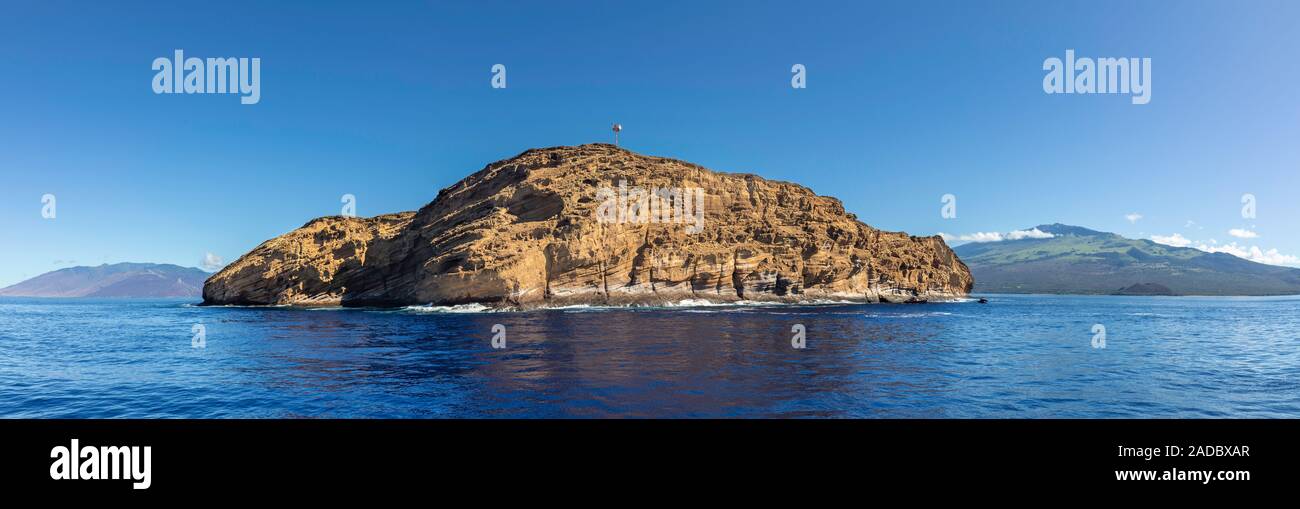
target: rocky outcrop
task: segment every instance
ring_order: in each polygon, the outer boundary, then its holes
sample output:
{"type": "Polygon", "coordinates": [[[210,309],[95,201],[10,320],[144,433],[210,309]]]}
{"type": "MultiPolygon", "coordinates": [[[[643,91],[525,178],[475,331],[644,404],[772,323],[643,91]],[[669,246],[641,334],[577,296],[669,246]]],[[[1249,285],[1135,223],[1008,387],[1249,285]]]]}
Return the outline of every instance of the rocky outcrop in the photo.
{"type": "Polygon", "coordinates": [[[1130,295],[1151,296],[1155,295],[1162,296],[1171,296],[1175,294],[1169,287],[1156,283],[1137,283],[1117,290],[1113,293],[1116,295],[1130,295]]]}
{"type": "Polygon", "coordinates": [[[496,162],[439,192],[435,200],[418,211],[364,218],[325,217],[264,243],[211,277],[203,288],[205,304],[263,304],[385,306],[476,303],[523,308],[577,304],[653,304],[695,299],[714,301],[806,301],[823,299],[902,302],[951,298],[965,295],[973,286],[969,270],[939,237],[918,237],[877,230],[858,221],[837,199],[816,195],[805,187],[746,174],[719,173],[678,160],[639,155],[608,144],[530,150],[508,160],[496,162]]]}

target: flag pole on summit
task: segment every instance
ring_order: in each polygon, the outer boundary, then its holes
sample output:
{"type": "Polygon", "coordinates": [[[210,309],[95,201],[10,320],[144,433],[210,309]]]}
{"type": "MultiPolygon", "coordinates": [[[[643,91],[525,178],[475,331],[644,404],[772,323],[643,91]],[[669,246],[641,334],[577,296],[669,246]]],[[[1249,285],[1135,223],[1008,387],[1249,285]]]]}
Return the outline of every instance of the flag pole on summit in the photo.
{"type": "Polygon", "coordinates": [[[619,144],[619,133],[622,129],[621,124],[615,123],[612,127],[615,137],[615,145],[618,146],[619,144]]]}

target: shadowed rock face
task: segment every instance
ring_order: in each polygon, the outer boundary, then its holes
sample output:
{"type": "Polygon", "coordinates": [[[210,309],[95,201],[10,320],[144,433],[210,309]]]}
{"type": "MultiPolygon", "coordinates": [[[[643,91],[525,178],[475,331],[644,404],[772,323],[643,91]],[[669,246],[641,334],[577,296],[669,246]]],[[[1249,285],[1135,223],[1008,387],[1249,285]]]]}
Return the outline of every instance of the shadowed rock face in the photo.
{"type": "Polygon", "coordinates": [[[714,301],[805,301],[823,299],[902,302],[964,296],[972,287],[971,273],[940,238],[879,231],[856,220],[837,199],[816,195],[803,186],[742,174],[718,173],[686,162],[642,155],[604,144],[529,150],[514,158],[496,162],[446,189],[419,211],[364,218],[325,217],[266,242],[208,279],[203,290],[205,304],[267,304],[384,306],[479,303],[522,308],[579,304],[653,304],[695,299],[714,301]],[[630,190],[674,189],[702,199],[703,223],[677,222],[672,212],[638,223],[634,208],[620,223],[600,220],[613,217],[609,191],[618,192],[620,181],[630,190]]]}

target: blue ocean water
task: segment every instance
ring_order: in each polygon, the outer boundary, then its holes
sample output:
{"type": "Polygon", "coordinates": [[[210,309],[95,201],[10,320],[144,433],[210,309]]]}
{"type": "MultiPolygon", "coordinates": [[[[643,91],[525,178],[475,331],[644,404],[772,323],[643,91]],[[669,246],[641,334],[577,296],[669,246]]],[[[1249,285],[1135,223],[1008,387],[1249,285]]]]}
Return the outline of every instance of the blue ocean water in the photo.
{"type": "Polygon", "coordinates": [[[330,309],[198,307],[186,300],[0,299],[0,416],[53,418],[170,417],[201,418],[248,417],[919,417],[923,418],[1170,417],[1300,417],[1300,297],[1244,298],[990,295],[988,305],[969,302],[908,305],[722,306],[617,309],[579,308],[526,312],[467,312],[474,308],[330,309]],[[806,330],[806,349],[793,349],[791,330],[798,323],[806,330]],[[493,326],[504,325],[506,349],[492,349],[493,326]],[[1105,348],[1094,348],[1094,324],[1105,326],[1105,348]],[[205,327],[204,348],[193,347],[195,323],[205,327]]]}

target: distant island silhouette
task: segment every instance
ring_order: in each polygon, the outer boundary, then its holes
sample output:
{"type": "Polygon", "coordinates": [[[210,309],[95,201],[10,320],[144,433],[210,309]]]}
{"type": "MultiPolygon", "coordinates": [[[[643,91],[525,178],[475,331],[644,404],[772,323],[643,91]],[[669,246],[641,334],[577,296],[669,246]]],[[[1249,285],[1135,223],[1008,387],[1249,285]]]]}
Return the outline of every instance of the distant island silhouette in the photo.
{"type": "Polygon", "coordinates": [[[0,289],[0,296],[27,297],[102,297],[125,298],[176,297],[196,297],[200,295],[203,284],[210,274],[199,269],[168,264],[142,263],[118,263],[95,266],[79,266],[60,269],[42,274],[13,285],[0,289]]]}
{"type": "Polygon", "coordinates": [[[1143,239],[1131,239],[1115,234],[1062,224],[1038,225],[1037,230],[1053,235],[1049,238],[1030,238],[963,244],[953,249],[971,269],[976,281],[975,291],[983,293],[1021,293],[1250,296],[1285,295],[1300,295],[1300,269],[1262,264],[1224,253],[1211,253],[1188,247],[1174,247],[1143,239]]]}

